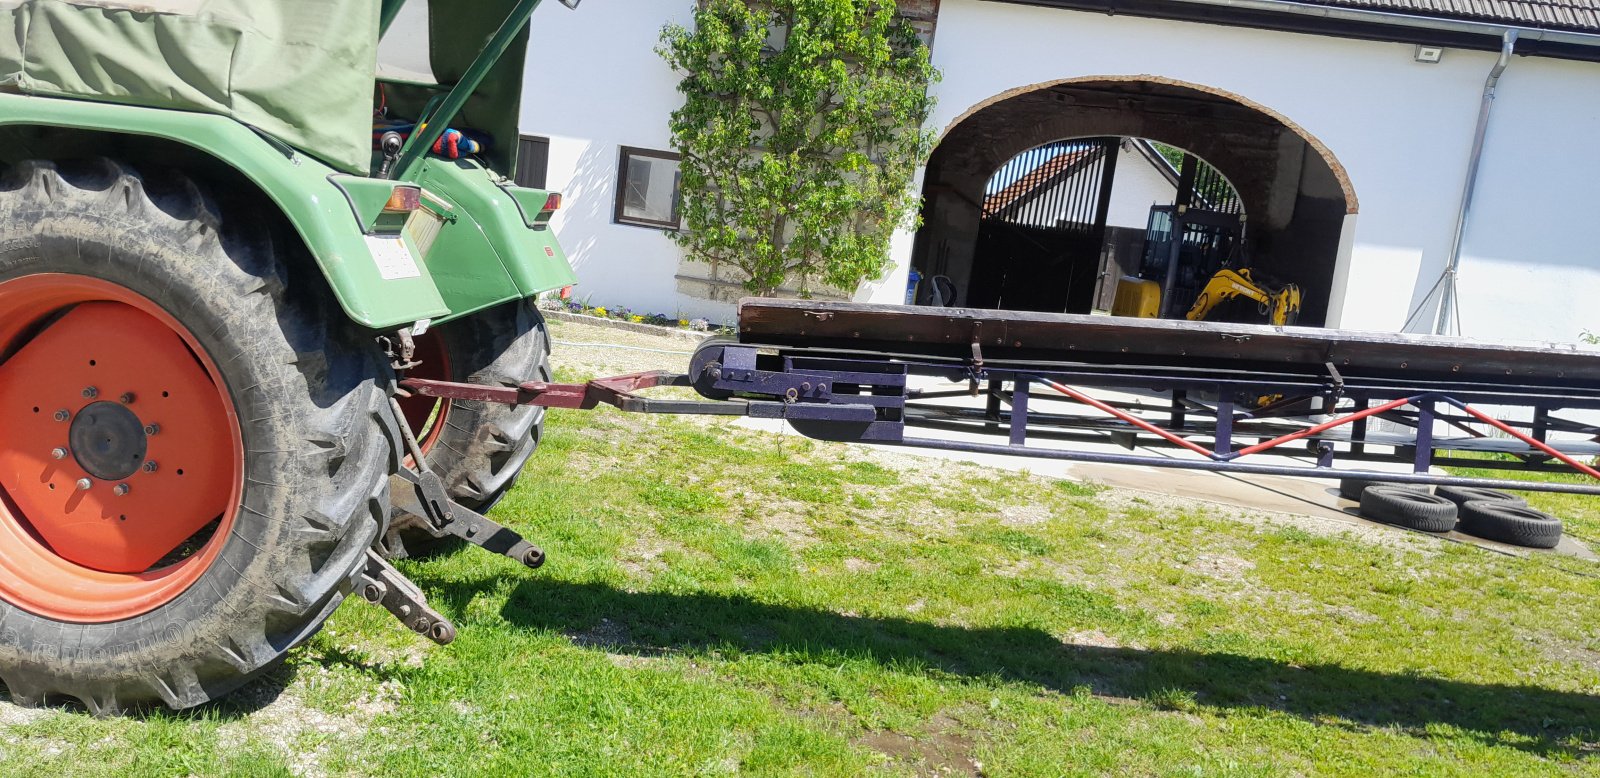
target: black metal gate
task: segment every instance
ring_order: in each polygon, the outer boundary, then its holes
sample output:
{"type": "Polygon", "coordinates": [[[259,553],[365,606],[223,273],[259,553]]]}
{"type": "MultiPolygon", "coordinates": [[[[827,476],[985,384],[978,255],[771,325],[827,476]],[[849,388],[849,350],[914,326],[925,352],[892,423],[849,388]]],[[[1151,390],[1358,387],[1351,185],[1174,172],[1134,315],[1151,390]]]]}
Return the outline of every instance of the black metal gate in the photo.
{"type": "Polygon", "coordinates": [[[1094,138],[1052,143],[1020,154],[993,175],[982,209],[974,275],[967,300],[972,307],[1053,312],[1087,312],[1092,306],[1100,273],[1100,258],[1121,138],[1094,138]]]}

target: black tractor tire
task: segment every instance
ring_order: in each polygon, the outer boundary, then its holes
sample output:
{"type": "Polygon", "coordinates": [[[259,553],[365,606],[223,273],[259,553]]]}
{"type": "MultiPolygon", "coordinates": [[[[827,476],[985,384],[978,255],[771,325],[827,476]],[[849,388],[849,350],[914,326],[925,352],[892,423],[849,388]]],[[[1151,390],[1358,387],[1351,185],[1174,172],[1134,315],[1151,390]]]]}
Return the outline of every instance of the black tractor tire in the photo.
{"type": "Polygon", "coordinates": [[[1369,519],[1425,532],[1442,533],[1451,531],[1457,524],[1457,506],[1447,499],[1412,488],[1388,486],[1370,486],[1363,491],[1360,504],[1360,514],[1369,519]]]}
{"type": "MultiPolygon", "coordinates": [[[[545,413],[541,407],[452,400],[442,415],[443,425],[426,449],[427,466],[441,478],[451,499],[479,513],[488,512],[513,488],[524,467],[539,445],[545,413]]],[[[441,326],[433,332],[448,355],[450,380],[486,386],[513,387],[532,381],[551,380],[550,347],[546,324],[532,299],[509,303],[441,326]]],[[[400,511],[394,518],[393,530],[401,543],[390,543],[391,551],[414,555],[430,553],[456,544],[438,540],[421,528],[425,519],[400,511]]]]}
{"type": "Polygon", "coordinates": [[[1523,505],[1517,505],[1497,500],[1469,501],[1461,506],[1458,530],[1465,534],[1518,546],[1542,549],[1555,548],[1563,535],[1563,525],[1559,519],[1523,505]]]}
{"type": "Polygon", "coordinates": [[[389,478],[400,466],[399,431],[388,406],[393,376],[368,338],[346,320],[314,269],[292,268],[283,260],[305,249],[280,240],[258,212],[224,212],[194,181],[174,173],[142,173],[119,163],[103,159],[69,163],[30,161],[11,165],[0,177],[0,282],[41,274],[71,274],[109,281],[158,304],[188,329],[215,363],[237,412],[243,446],[243,485],[231,532],[198,580],[156,609],[109,623],[76,623],[47,618],[0,600],[0,677],[17,703],[36,706],[74,697],[98,716],[159,703],[182,710],[217,699],[278,664],[289,650],[311,637],[338,606],[389,519],[389,478]]]}
{"type": "Polygon", "coordinates": [[[1502,491],[1481,488],[1441,485],[1435,490],[1435,494],[1450,500],[1460,506],[1464,506],[1467,502],[1480,501],[1497,502],[1513,506],[1527,506],[1525,498],[1502,491]]]}
{"type": "Polygon", "coordinates": [[[1355,478],[1342,478],[1339,483],[1339,497],[1359,503],[1363,494],[1368,487],[1379,486],[1408,489],[1414,491],[1425,492],[1429,489],[1425,485],[1399,484],[1371,479],[1355,478]]]}

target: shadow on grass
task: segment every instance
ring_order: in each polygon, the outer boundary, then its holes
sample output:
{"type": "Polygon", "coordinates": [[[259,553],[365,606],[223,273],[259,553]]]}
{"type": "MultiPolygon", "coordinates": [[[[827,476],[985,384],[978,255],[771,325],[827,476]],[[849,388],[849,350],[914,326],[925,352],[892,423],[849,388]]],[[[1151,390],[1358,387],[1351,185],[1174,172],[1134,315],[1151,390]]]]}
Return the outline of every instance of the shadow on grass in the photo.
{"type": "MultiPolygon", "coordinates": [[[[1327,725],[1356,729],[1392,727],[1423,738],[1434,724],[1454,727],[1487,744],[1504,745],[1547,756],[1599,757],[1594,741],[1600,722],[1600,696],[1528,686],[1473,683],[1328,665],[1298,666],[1256,657],[1175,649],[1106,648],[1065,644],[1039,628],[962,628],[888,617],[858,617],[719,594],[630,592],[604,584],[528,581],[514,592],[502,613],[514,625],[575,635],[575,643],[616,653],[653,657],[681,652],[776,655],[787,663],[835,665],[846,660],[868,660],[900,673],[948,674],[973,679],[1029,684],[1066,694],[1086,690],[1108,697],[1170,699],[1172,691],[1191,692],[1197,704],[1219,708],[1273,710],[1327,725]]],[[[478,592],[473,583],[436,581],[426,584],[438,604],[457,612],[478,592]]]]}

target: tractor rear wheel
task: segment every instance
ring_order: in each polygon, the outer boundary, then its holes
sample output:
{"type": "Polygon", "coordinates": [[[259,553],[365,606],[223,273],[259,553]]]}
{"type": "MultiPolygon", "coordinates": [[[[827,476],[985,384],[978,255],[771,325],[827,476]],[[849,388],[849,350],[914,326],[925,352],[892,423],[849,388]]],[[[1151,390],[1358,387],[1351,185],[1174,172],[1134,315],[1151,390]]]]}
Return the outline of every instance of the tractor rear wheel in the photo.
{"type": "MultiPolygon", "coordinates": [[[[544,417],[544,408],[472,401],[444,400],[417,396],[401,400],[402,408],[432,471],[439,475],[453,501],[481,513],[489,510],[512,489],[524,466],[539,445],[544,417]]],[[[551,379],[550,350],[545,321],[531,299],[503,305],[435,328],[417,340],[416,359],[422,363],[407,374],[412,377],[503,387],[551,379]]],[[[434,550],[443,545],[420,527],[423,518],[404,514],[396,516],[393,527],[407,553],[415,554],[434,550]]]]}
{"type": "Polygon", "coordinates": [[[99,715],[159,702],[178,710],[214,700],[270,667],[317,630],[339,604],[389,517],[388,476],[398,468],[397,426],[388,412],[388,369],[339,312],[313,272],[296,278],[280,258],[286,249],[254,214],[229,222],[193,181],[178,175],[143,175],[115,162],[22,162],[0,174],[0,490],[0,677],[17,703],[41,704],[71,696],[99,715]]]}

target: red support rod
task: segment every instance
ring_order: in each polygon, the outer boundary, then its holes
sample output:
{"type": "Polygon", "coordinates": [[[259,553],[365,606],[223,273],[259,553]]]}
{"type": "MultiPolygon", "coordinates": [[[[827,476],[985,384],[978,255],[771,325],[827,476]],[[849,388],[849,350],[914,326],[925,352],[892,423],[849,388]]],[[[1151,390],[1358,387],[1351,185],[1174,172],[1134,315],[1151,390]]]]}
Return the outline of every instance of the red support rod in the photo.
{"type": "Polygon", "coordinates": [[[1464,404],[1450,402],[1454,405],[1483,422],[1488,424],[1557,459],[1579,471],[1595,479],[1600,479],[1600,472],[1593,468],[1574,459],[1539,441],[1484,413],[1464,404]]]}
{"type": "Polygon", "coordinates": [[[1158,436],[1168,441],[1211,459],[1219,458],[1214,452],[1136,417],[1058,383],[1042,378],[1037,378],[1043,383],[1052,389],[1073,399],[1158,436]]]}
{"type": "Polygon", "coordinates": [[[1330,429],[1371,416],[1382,413],[1413,403],[1418,398],[1403,398],[1317,425],[1242,449],[1231,458],[1239,458],[1270,449],[1293,441],[1320,434],[1330,429]]]}

